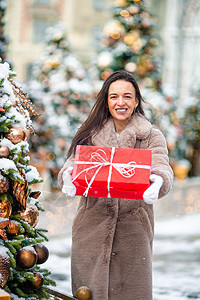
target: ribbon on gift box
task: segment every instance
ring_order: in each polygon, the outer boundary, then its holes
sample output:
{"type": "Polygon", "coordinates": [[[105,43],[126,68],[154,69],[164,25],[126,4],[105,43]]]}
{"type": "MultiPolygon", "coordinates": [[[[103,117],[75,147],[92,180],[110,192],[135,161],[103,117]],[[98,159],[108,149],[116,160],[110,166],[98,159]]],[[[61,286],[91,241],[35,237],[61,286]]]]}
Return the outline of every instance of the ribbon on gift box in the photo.
{"type": "Polygon", "coordinates": [[[98,173],[101,169],[102,168],[106,166],[109,166],[109,170],[107,183],[107,187],[108,193],[107,197],[111,197],[110,194],[110,184],[112,172],[112,168],[114,168],[124,177],[129,178],[135,175],[135,168],[150,169],[151,167],[147,165],[137,165],[136,162],[132,161],[125,164],[121,163],[113,163],[113,159],[115,151],[115,147],[113,147],[112,146],[110,162],[108,159],[105,151],[101,149],[96,150],[95,152],[92,152],[90,161],[74,161],[74,165],[75,164],[81,165],[80,164],[88,165],[86,164],[93,165],[81,171],[74,177],[72,181],[73,181],[77,178],[83,173],[85,172],[85,179],[87,186],[87,187],[83,195],[83,196],[87,197],[90,188],[96,177],[98,173]],[[96,171],[88,183],[87,175],[87,172],[96,168],[96,171]]]}

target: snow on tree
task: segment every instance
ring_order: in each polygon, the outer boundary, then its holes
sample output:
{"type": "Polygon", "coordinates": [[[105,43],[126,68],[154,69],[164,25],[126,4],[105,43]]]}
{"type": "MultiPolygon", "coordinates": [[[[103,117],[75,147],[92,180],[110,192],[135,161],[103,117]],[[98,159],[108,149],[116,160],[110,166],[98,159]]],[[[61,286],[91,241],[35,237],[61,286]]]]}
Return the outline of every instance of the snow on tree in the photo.
{"type": "Polygon", "coordinates": [[[148,1],[118,0],[114,0],[111,9],[111,19],[105,24],[98,51],[98,55],[94,62],[97,67],[96,79],[104,80],[114,71],[123,69],[132,74],[138,83],[141,89],[143,97],[146,101],[145,110],[149,119],[161,129],[167,140],[170,156],[174,157],[177,140],[181,133],[179,121],[176,112],[176,94],[171,87],[162,84],[161,77],[161,65],[156,51],[159,40],[155,23],[155,18],[150,11],[150,5],[148,1]]]}
{"type": "Polygon", "coordinates": [[[55,24],[55,26],[48,28],[47,32],[45,49],[43,54],[39,60],[34,63],[32,80],[28,84],[29,95],[38,108],[42,115],[42,119],[40,119],[40,123],[36,124],[35,128],[38,135],[31,139],[32,148],[36,150],[36,157],[40,151],[41,147],[47,149],[48,168],[51,170],[52,184],[53,188],[56,189],[58,171],[63,165],[66,158],[67,149],[78,128],[85,119],[88,113],[92,90],[90,81],[86,71],[83,67],[81,63],[73,53],[70,48],[66,33],[66,27],[61,23],[55,24]]]}
{"type": "Polygon", "coordinates": [[[49,277],[50,273],[47,269],[41,268],[40,264],[47,260],[48,256],[48,249],[42,243],[47,240],[45,233],[47,230],[36,227],[39,217],[39,211],[43,209],[39,201],[40,191],[34,191],[30,188],[32,184],[41,182],[42,180],[36,168],[30,165],[29,146],[27,139],[28,134],[33,131],[32,122],[30,118],[32,114],[37,115],[36,111],[27,96],[23,91],[20,85],[14,82],[12,77],[16,74],[9,69],[9,65],[6,63],[0,63],[0,288],[2,288],[10,294],[12,299],[27,298],[32,300],[45,298],[49,299],[49,295],[47,291],[49,285],[54,285],[54,281],[49,277]]]}

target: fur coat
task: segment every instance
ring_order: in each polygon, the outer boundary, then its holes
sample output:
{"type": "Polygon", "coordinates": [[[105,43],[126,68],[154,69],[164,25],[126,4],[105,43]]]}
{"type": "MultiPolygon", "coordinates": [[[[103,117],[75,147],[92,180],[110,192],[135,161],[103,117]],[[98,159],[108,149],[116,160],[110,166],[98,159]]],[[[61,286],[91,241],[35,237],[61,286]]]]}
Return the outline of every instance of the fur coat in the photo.
{"type": "MultiPolygon", "coordinates": [[[[154,228],[153,205],[148,205],[144,201],[140,200],[119,199],[87,197],[82,197],[80,201],[76,216],[73,223],[72,232],[72,251],[71,256],[72,288],[74,296],[79,287],[86,286],[91,290],[92,300],[152,300],[152,245],[154,233],[154,228]]],[[[112,118],[108,120],[102,129],[92,137],[92,144],[96,146],[151,149],[152,151],[152,166],[151,173],[162,176],[163,182],[159,195],[160,198],[167,194],[171,187],[173,179],[173,173],[169,165],[168,155],[165,138],[159,130],[152,127],[151,123],[142,116],[135,113],[126,127],[117,138],[112,118]]],[[[59,173],[59,181],[62,188],[62,175],[65,169],[73,164],[73,159],[69,158],[59,173]]]]}

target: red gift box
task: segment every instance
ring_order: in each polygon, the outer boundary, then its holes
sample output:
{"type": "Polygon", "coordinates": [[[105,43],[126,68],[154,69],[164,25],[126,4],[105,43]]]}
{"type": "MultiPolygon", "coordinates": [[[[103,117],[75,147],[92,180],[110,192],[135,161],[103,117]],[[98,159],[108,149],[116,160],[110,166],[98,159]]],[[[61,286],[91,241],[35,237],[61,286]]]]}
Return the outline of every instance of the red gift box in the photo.
{"type": "Polygon", "coordinates": [[[150,183],[149,179],[151,166],[152,156],[151,150],[127,148],[103,147],[79,145],[76,148],[74,164],[72,175],[72,180],[76,187],[77,191],[76,195],[100,197],[121,198],[143,200],[142,196],[145,190],[149,187],[150,183]]]}

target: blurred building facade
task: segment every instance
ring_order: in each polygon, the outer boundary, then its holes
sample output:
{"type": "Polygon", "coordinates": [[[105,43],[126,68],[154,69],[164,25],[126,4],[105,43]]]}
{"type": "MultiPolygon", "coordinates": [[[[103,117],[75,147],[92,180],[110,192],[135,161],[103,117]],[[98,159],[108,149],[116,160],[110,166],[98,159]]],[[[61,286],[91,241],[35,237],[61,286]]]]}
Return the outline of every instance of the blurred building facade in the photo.
{"type": "MultiPolygon", "coordinates": [[[[108,9],[113,0],[19,0],[8,0],[7,16],[6,23],[6,33],[10,39],[8,56],[13,64],[18,76],[18,80],[23,81],[27,78],[31,64],[41,55],[43,48],[43,44],[46,28],[57,20],[63,22],[67,27],[69,41],[75,52],[83,62],[88,62],[95,51],[97,38],[109,16],[108,9]]],[[[195,87],[195,83],[199,84],[200,78],[200,65],[198,57],[200,52],[200,2],[195,0],[149,0],[152,11],[156,17],[160,36],[160,43],[159,48],[162,59],[162,65],[163,81],[172,86],[176,90],[178,98],[180,102],[185,101],[195,87]]]]}
{"type": "Polygon", "coordinates": [[[5,31],[9,39],[8,57],[13,65],[18,76],[18,80],[23,81],[27,79],[31,65],[42,53],[46,29],[57,21],[59,21],[65,24],[68,34],[69,41],[72,48],[83,61],[87,61],[92,54],[93,56],[96,43],[96,39],[104,23],[109,18],[109,14],[106,9],[111,1],[112,0],[88,0],[86,1],[80,0],[8,0],[5,31]]]}
{"type": "Polygon", "coordinates": [[[179,103],[184,104],[184,102],[189,101],[190,96],[200,85],[200,64],[199,60],[200,46],[200,1],[190,0],[153,0],[153,4],[152,9],[158,17],[158,28],[160,29],[161,45],[161,51],[163,58],[163,81],[173,86],[177,92],[179,103]]]}

